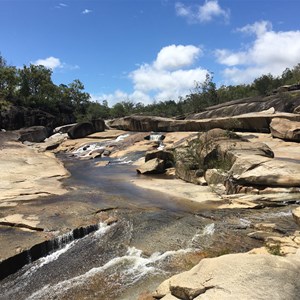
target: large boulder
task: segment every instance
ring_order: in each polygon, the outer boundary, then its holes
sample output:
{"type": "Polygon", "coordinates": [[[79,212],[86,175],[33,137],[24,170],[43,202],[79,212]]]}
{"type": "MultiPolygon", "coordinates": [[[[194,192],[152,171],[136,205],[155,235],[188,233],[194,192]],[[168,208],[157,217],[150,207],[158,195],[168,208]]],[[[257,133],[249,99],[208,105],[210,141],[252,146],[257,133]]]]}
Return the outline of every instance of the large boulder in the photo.
{"type": "Polygon", "coordinates": [[[155,158],[148,161],[142,165],[137,168],[137,173],[140,174],[161,174],[165,172],[164,161],[160,159],[156,158],[155,158]]]}
{"type": "Polygon", "coordinates": [[[232,179],[235,185],[253,186],[264,187],[300,187],[300,165],[297,163],[288,162],[284,162],[279,160],[271,159],[261,159],[256,156],[248,156],[246,157],[240,157],[236,164],[240,166],[238,167],[234,164],[231,170],[232,172],[232,179]],[[243,164],[243,168],[239,167],[243,164]]]}
{"type": "Polygon", "coordinates": [[[27,141],[32,142],[39,143],[43,141],[49,136],[47,128],[43,126],[32,126],[34,127],[25,128],[18,131],[18,132],[20,135],[19,140],[22,142],[27,141]]]}
{"type": "Polygon", "coordinates": [[[105,131],[106,125],[105,127],[105,123],[103,119],[94,119],[90,122],[92,123],[95,130],[95,132],[100,132],[105,131]]]}
{"type": "Polygon", "coordinates": [[[271,133],[273,137],[291,141],[300,142],[300,122],[292,121],[282,118],[275,118],[270,122],[270,127],[271,133]]]}
{"type": "Polygon", "coordinates": [[[55,134],[58,133],[62,134],[67,133],[70,128],[74,127],[77,123],[71,123],[73,124],[68,124],[57,127],[53,129],[53,133],[55,134]]]}
{"type": "Polygon", "coordinates": [[[165,132],[188,131],[206,131],[215,128],[219,128],[227,130],[261,132],[270,132],[269,126],[272,119],[276,117],[282,118],[286,118],[291,120],[300,121],[300,115],[285,113],[280,113],[272,114],[266,113],[262,114],[252,113],[237,116],[195,120],[190,119],[186,120],[176,120],[168,118],[145,116],[131,116],[112,120],[107,123],[112,128],[128,131],[146,131],[165,132]]]}
{"type": "Polygon", "coordinates": [[[145,158],[145,162],[146,162],[155,158],[156,158],[160,159],[164,161],[164,168],[173,167],[174,161],[174,157],[173,152],[164,150],[152,150],[154,151],[150,151],[146,152],[145,158]]]}
{"type": "Polygon", "coordinates": [[[275,155],[270,148],[264,143],[252,143],[247,140],[240,137],[235,133],[216,128],[200,135],[194,139],[188,142],[186,146],[175,149],[176,167],[176,176],[188,182],[199,183],[199,177],[203,175],[203,172],[209,169],[220,169],[222,174],[223,171],[229,172],[237,159],[246,155],[250,155],[254,156],[271,158],[275,155]]]}
{"type": "Polygon", "coordinates": [[[300,275],[300,260],[299,253],[288,257],[284,257],[265,254],[239,254],[233,254],[212,258],[203,259],[200,263],[188,271],[174,276],[166,280],[159,286],[153,296],[158,299],[173,299],[171,296],[175,297],[174,299],[193,299],[197,300],[204,299],[210,300],[221,299],[231,300],[240,299],[246,300],[259,299],[271,299],[278,300],[285,299],[294,300],[299,298],[300,292],[300,282],[298,278],[300,275]]]}
{"type": "Polygon", "coordinates": [[[89,122],[81,122],[83,123],[79,123],[72,127],[67,131],[68,135],[71,139],[83,138],[90,134],[95,133],[95,130],[93,124],[89,122]]]}
{"type": "Polygon", "coordinates": [[[270,114],[274,113],[274,109],[277,112],[296,113],[299,111],[300,101],[300,91],[293,91],[291,92],[280,93],[266,97],[253,97],[240,99],[232,101],[209,107],[203,112],[198,113],[190,115],[187,119],[197,119],[216,118],[234,116],[245,114],[252,112],[252,113],[267,112],[270,114]]]}

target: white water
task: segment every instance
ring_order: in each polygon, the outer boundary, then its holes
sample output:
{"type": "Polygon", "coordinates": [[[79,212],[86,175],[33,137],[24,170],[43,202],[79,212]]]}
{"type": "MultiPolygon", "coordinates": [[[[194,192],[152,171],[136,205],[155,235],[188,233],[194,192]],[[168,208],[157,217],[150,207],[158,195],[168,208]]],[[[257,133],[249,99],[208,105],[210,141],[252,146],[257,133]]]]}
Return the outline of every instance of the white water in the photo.
{"type": "Polygon", "coordinates": [[[214,234],[215,230],[215,224],[213,223],[209,224],[208,224],[200,231],[196,232],[196,233],[193,237],[191,241],[191,246],[195,248],[196,247],[201,248],[203,243],[203,240],[208,238],[214,234]]]}
{"type": "Polygon", "coordinates": [[[119,257],[115,257],[102,266],[93,268],[81,275],[60,282],[54,285],[45,285],[44,287],[27,298],[32,300],[41,299],[59,298],[60,295],[64,295],[68,290],[85,284],[92,278],[109,270],[113,275],[117,269],[119,273],[118,275],[121,280],[127,282],[127,285],[132,285],[143,277],[149,274],[160,274],[164,272],[160,267],[170,256],[183,255],[194,250],[190,249],[183,249],[176,251],[167,251],[161,254],[157,252],[153,253],[150,257],[144,257],[142,251],[133,247],[128,247],[127,253],[123,256],[119,257]]]}
{"type": "Polygon", "coordinates": [[[113,143],[117,143],[124,140],[125,138],[129,136],[129,134],[119,135],[115,140],[104,141],[102,142],[93,143],[89,143],[82,146],[72,152],[75,155],[81,157],[87,157],[93,153],[91,152],[95,152],[99,150],[105,149],[106,146],[111,144],[113,143]]]}
{"type": "Polygon", "coordinates": [[[133,162],[132,160],[128,159],[127,155],[126,157],[122,157],[111,161],[110,164],[120,165],[129,164],[133,162]]]}
{"type": "MultiPolygon", "coordinates": [[[[39,259],[32,263],[32,266],[23,274],[19,277],[18,284],[14,286],[12,292],[15,292],[27,286],[30,282],[29,278],[36,272],[43,267],[48,264],[56,260],[63,254],[67,252],[77,243],[81,240],[87,237],[87,235],[80,239],[74,240],[73,231],[67,233],[60,236],[54,241],[58,243],[59,249],[48,255],[39,259]]],[[[93,236],[98,239],[106,233],[114,224],[110,226],[105,223],[100,222],[98,225],[98,229],[94,232],[93,231],[93,236]]]]}

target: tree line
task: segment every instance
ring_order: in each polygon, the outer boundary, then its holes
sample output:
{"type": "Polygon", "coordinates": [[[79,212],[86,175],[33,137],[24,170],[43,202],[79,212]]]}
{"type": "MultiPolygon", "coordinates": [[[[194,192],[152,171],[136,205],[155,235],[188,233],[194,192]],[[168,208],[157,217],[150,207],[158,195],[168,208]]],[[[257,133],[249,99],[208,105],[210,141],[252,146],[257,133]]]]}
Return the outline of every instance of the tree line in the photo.
{"type": "Polygon", "coordinates": [[[263,75],[256,79],[251,84],[229,85],[223,85],[218,88],[213,81],[213,73],[207,73],[206,78],[204,82],[195,82],[195,88],[187,95],[178,98],[165,101],[154,102],[146,105],[141,102],[134,102],[129,99],[119,102],[109,108],[107,101],[91,101],[90,95],[84,91],[84,86],[81,81],[77,79],[67,85],[63,84],[57,85],[52,82],[52,70],[40,65],[25,65],[21,68],[8,65],[5,59],[0,54],[0,110],[7,109],[12,105],[40,109],[53,115],[59,117],[64,114],[71,115],[77,121],[89,120],[99,118],[105,119],[122,117],[133,114],[137,114],[152,115],[166,117],[177,117],[199,112],[210,106],[215,105],[242,98],[262,96],[266,96],[272,93],[276,89],[284,85],[295,84],[300,82],[300,63],[291,69],[287,68],[280,76],[276,77],[270,74],[263,75]]]}

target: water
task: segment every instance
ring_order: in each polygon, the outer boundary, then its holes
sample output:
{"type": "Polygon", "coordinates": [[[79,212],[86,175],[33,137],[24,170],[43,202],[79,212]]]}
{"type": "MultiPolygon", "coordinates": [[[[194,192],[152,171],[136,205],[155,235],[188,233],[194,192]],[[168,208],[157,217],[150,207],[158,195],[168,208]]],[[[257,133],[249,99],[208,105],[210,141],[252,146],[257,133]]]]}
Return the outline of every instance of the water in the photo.
{"type": "MultiPolygon", "coordinates": [[[[104,168],[96,168],[93,162],[68,159],[64,162],[73,176],[64,182],[69,187],[77,188],[62,197],[53,197],[34,203],[43,207],[52,202],[72,199],[72,205],[83,200],[99,208],[112,207],[108,214],[118,219],[112,226],[100,223],[98,229],[75,241],[70,232],[56,239],[59,246],[57,250],[25,266],[21,270],[0,281],[0,299],[71,299],[136,300],[141,292],[154,289],[161,282],[172,275],[191,268],[202,258],[232,252],[243,252],[262,245],[262,241],[254,240],[247,236],[255,223],[280,221],[280,225],[292,231],[295,227],[289,207],[271,208],[256,211],[244,210],[214,210],[208,205],[191,203],[155,192],[147,192],[132,185],[129,180],[136,178],[135,168],[129,164],[120,164],[122,160],[117,161],[104,168]]],[[[131,156],[122,161],[133,160],[131,156]]]]}

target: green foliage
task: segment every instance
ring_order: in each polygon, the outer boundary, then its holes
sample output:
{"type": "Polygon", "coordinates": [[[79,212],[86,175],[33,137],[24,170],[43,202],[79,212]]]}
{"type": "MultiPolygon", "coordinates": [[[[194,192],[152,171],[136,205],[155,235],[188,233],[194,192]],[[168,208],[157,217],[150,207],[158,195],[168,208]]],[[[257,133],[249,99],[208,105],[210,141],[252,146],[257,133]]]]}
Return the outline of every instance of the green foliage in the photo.
{"type": "Polygon", "coordinates": [[[276,244],[272,245],[266,244],[265,246],[267,250],[270,254],[279,256],[283,256],[283,253],[282,253],[280,244],[276,244]]]}
{"type": "MultiPolygon", "coordinates": [[[[207,73],[206,78],[204,82],[195,82],[195,89],[189,94],[176,100],[172,99],[156,102],[146,105],[142,101],[135,103],[129,99],[116,103],[112,108],[108,107],[107,101],[100,102],[96,101],[90,101],[90,95],[84,91],[84,85],[77,79],[68,85],[62,84],[58,86],[52,82],[52,71],[44,66],[29,65],[19,69],[13,66],[9,66],[4,58],[0,55],[0,99],[7,101],[14,105],[20,105],[32,108],[38,108],[59,117],[63,115],[67,115],[73,119],[78,121],[83,120],[89,120],[95,118],[116,118],[134,114],[152,115],[154,116],[184,118],[188,114],[204,111],[207,107],[234,100],[244,98],[268,95],[282,85],[300,84],[300,63],[293,68],[284,70],[281,76],[275,77],[270,74],[260,76],[251,84],[221,86],[218,89],[213,81],[213,73],[207,73]]],[[[279,94],[284,99],[289,95],[279,94]]],[[[2,104],[2,108],[7,105],[2,104]]]]}
{"type": "MultiPolygon", "coordinates": [[[[200,169],[204,171],[213,168],[218,169],[223,171],[227,171],[232,167],[232,162],[228,158],[220,157],[213,151],[215,141],[213,137],[209,137],[207,133],[202,133],[202,135],[199,133],[196,137],[188,141],[186,147],[179,149],[175,152],[175,161],[181,163],[185,166],[186,170],[198,170],[200,169]]],[[[228,132],[229,138],[232,132],[228,132]]]]}

